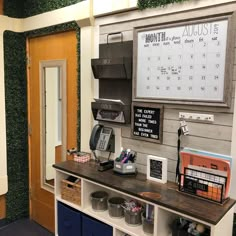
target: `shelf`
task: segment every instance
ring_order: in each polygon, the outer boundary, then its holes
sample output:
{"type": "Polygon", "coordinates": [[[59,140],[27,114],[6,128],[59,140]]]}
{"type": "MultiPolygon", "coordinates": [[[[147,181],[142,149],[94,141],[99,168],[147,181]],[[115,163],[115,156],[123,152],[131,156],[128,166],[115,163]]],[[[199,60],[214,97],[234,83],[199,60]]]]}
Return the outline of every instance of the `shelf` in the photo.
{"type": "Polygon", "coordinates": [[[116,219],[109,216],[108,211],[98,212],[93,210],[91,206],[83,210],[84,213],[93,217],[109,225],[110,225],[123,232],[126,233],[130,234],[132,236],[146,236],[148,235],[144,233],[142,227],[142,225],[136,226],[131,226],[126,223],[124,219],[125,218],[120,218],[116,219]]]}
{"type": "MultiPolygon", "coordinates": [[[[127,236],[128,234],[124,232],[117,229],[116,228],[115,235],[113,236],[127,236]]],[[[129,234],[129,236],[130,236],[130,235],[129,234]]]]}
{"type": "Polygon", "coordinates": [[[60,196],[56,196],[56,200],[61,202],[77,210],[81,211],[82,209],[82,207],[76,204],[70,202],[61,198],[60,196]]]}
{"type": "MultiPolygon", "coordinates": [[[[171,226],[176,219],[181,217],[194,222],[202,224],[210,230],[210,236],[228,235],[232,235],[232,221],[234,213],[234,208],[235,200],[231,199],[222,206],[182,194],[176,191],[171,184],[157,184],[151,181],[146,180],[146,176],[139,174],[137,176],[126,178],[122,176],[114,175],[112,170],[104,172],[98,172],[94,163],[92,162],[81,164],[71,161],[55,165],[56,169],[55,194],[55,203],[60,202],[95,219],[113,227],[113,236],[124,236],[127,234],[130,236],[149,236],[143,230],[143,225],[135,226],[131,226],[126,223],[124,218],[113,218],[109,216],[108,210],[99,212],[93,210],[91,205],[90,194],[96,191],[105,191],[109,194],[108,198],[113,197],[121,197],[127,200],[134,199],[138,200],[143,206],[149,204],[154,206],[154,231],[153,235],[158,236],[169,236],[171,232],[171,226]],[[71,175],[81,179],[81,206],[68,201],[61,198],[61,181],[71,175]],[[148,198],[139,193],[143,192],[160,192],[160,198],[148,198]]],[[[57,217],[56,219],[56,234],[57,236],[57,217]]]]}
{"type": "Polygon", "coordinates": [[[133,177],[130,176],[127,178],[123,176],[115,175],[112,170],[101,172],[96,171],[96,166],[95,162],[91,162],[82,164],[71,161],[66,161],[53,166],[60,170],[69,172],[80,177],[94,182],[98,184],[124,193],[124,195],[130,195],[140,199],[141,200],[150,202],[152,204],[167,208],[171,211],[172,210],[189,216],[200,220],[212,225],[217,225],[228,211],[230,211],[234,206],[236,202],[234,199],[229,199],[223,206],[221,205],[205,201],[205,200],[195,198],[182,193],[178,192],[175,183],[159,184],[152,181],[146,180],[146,175],[138,174],[133,177]],[[160,193],[160,198],[145,197],[139,193],[144,192],[160,193]]]}

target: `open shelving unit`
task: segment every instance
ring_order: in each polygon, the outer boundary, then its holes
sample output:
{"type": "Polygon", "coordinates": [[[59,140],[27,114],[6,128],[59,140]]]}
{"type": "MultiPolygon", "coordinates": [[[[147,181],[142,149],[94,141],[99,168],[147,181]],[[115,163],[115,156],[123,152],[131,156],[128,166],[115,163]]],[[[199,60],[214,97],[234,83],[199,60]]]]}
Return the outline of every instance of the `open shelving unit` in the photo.
{"type": "MultiPolygon", "coordinates": [[[[144,207],[149,204],[154,206],[154,231],[153,235],[158,236],[167,236],[171,235],[171,224],[177,217],[183,217],[187,219],[204,225],[210,232],[209,236],[213,236],[232,235],[233,215],[234,211],[233,206],[235,203],[234,199],[226,211],[225,207],[202,200],[196,199],[196,198],[179,193],[180,194],[179,202],[176,202],[176,208],[175,210],[171,204],[168,208],[168,198],[164,204],[160,200],[160,204],[156,203],[153,199],[148,200],[138,196],[129,192],[120,178],[116,180],[115,179],[101,180],[100,181],[89,174],[89,168],[86,172],[86,165],[83,164],[83,172],[79,172],[71,171],[66,164],[63,167],[58,164],[54,166],[56,169],[55,194],[55,206],[57,206],[57,202],[61,202],[70,207],[89,216],[110,226],[113,228],[113,236],[149,236],[143,230],[143,225],[135,226],[131,226],[126,223],[124,218],[113,218],[109,216],[108,210],[100,212],[93,210],[90,198],[90,193],[97,191],[106,191],[109,195],[109,197],[121,197],[127,200],[133,199],[139,201],[144,207]],[[184,204],[186,197],[191,204],[191,200],[194,208],[195,201],[201,201],[205,206],[209,204],[209,210],[211,211],[212,205],[221,210],[222,217],[218,222],[214,223],[207,219],[200,219],[196,213],[195,218],[190,211],[194,209],[190,209],[188,215],[188,211],[184,212],[184,207],[178,204],[184,204]],[[75,204],[61,198],[61,181],[68,178],[70,176],[78,177],[81,181],[81,205],[75,204]],[[117,189],[117,185],[113,187],[113,181],[117,181],[121,189],[117,189]],[[107,185],[106,181],[111,182],[111,184],[107,185]],[[123,185],[125,191],[121,191],[123,185]],[[86,177],[84,173],[86,173],[86,177]]],[[[58,235],[57,224],[57,208],[55,216],[56,224],[55,235],[58,235]]],[[[148,182],[146,183],[147,189],[151,183],[152,189],[156,183],[148,182]]],[[[77,163],[70,163],[70,165],[82,165],[77,163]]],[[[203,209],[195,209],[196,211],[200,211],[203,209]]],[[[130,189],[132,184],[130,179],[130,189]]],[[[138,183],[137,188],[141,188],[138,183]]]]}

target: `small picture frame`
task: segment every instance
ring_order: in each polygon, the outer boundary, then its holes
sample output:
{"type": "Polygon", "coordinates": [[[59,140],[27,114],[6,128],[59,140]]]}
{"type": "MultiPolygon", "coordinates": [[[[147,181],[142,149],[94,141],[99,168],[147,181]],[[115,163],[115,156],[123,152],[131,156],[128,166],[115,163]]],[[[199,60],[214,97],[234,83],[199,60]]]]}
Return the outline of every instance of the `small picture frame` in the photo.
{"type": "Polygon", "coordinates": [[[167,182],[167,158],[150,155],[148,155],[147,158],[147,179],[161,183],[163,183],[163,184],[167,182]]]}

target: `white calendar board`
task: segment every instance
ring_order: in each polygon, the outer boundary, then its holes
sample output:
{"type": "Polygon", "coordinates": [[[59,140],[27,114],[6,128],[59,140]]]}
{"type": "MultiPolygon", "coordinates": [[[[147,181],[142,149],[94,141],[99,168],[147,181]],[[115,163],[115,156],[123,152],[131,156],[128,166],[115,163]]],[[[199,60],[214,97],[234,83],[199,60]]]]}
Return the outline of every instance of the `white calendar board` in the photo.
{"type": "Polygon", "coordinates": [[[197,23],[188,23],[177,26],[169,26],[165,28],[157,27],[159,28],[140,29],[136,31],[136,56],[135,79],[136,81],[134,94],[135,98],[156,99],[196,101],[219,102],[223,102],[225,90],[225,74],[227,43],[228,19],[222,19],[213,21],[197,23]]]}

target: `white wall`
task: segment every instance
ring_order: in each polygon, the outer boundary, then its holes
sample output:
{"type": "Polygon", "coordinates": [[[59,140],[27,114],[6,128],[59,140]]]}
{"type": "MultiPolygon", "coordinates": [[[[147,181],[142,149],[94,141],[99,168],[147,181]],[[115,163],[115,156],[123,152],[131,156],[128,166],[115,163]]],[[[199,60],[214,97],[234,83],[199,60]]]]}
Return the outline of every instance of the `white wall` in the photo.
{"type": "MultiPolygon", "coordinates": [[[[233,158],[233,161],[232,176],[231,193],[232,194],[230,194],[232,198],[236,199],[236,112],[234,112],[233,122],[232,137],[231,150],[231,154],[233,158]]],[[[236,102],[234,105],[234,111],[236,111],[236,102]]],[[[235,92],[235,97],[236,95],[236,90],[235,92]]]]}
{"type": "MultiPolygon", "coordinates": [[[[168,172],[175,171],[177,134],[172,130],[176,130],[178,121],[178,112],[183,110],[201,113],[209,113],[215,115],[215,122],[213,126],[208,126],[204,124],[190,124],[190,130],[192,137],[183,138],[183,146],[188,145],[188,146],[229,155],[232,155],[235,161],[236,155],[236,116],[234,112],[235,108],[235,90],[233,90],[231,107],[228,109],[223,109],[203,107],[194,107],[192,108],[180,105],[176,106],[172,105],[166,106],[164,117],[164,145],[153,145],[148,142],[139,142],[130,138],[130,127],[126,127],[122,128],[122,145],[124,145],[138,151],[138,159],[140,166],[140,171],[146,172],[146,154],[153,154],[154,151],[156,155],[167,155],[171,160],[168,172]]],[[[135,10],[120,13],[118,8],[113,6],[114,1],[106,2],[106,0],[94,0],[94,6],[101,5],[93,11],[95,15],[95,26],[99,28],[96,32],[95,37],[95,41],[99,41],[99,43],[106,43],[106,37],[108,33],[123,31],[124,40],[133,40],[133,28],[141,26],[161,23],[165,23],[167,19],[171,21],[179,20],[183,17],[187,19],[201,14],[202,11],[206,18],[209,5],[215,8],[208,12],[212,15],[217,14],[221,14],[225,12],[231,12],[236,10],[236,1],[218,0],[209,0],[189,1],[179,4],[170,5],[164,8],[152,9],[148,9],[143,11],[135,10]],[[102,7],[102,3],[106,4],[106,7],[102,7]],[[191,13],[195,11],[195,16],[191,13]]],[[[234,160],[232,178],[232,185],[231,197],[236,198],[236,164],[234,160]]],[[[121,5],[126,6],[126,10],[130,10],[128,6],[128,1],[122,1],[121,5]]],[[[98,56],[98,43],[95,47],[96,56],[98,56]]],[[[233,84],[235,84],[236,70],[234,70],[233,84]]]]}
{"type": "Polygon", "coordinates": [[[7,181],[7,170],[6,151],[6,130],[5,111],[5,98],[4,79],[4,70],[3,51],[3,31],[0,31],[0,148],[1,152],[0,161],[0,195],[1,195],[7,192],[8,188],[7,181]]]}

